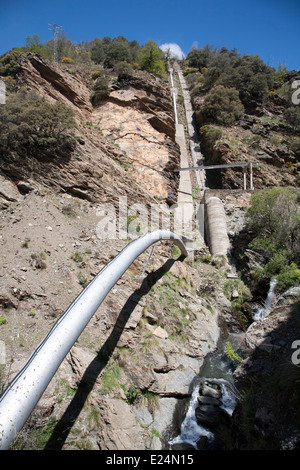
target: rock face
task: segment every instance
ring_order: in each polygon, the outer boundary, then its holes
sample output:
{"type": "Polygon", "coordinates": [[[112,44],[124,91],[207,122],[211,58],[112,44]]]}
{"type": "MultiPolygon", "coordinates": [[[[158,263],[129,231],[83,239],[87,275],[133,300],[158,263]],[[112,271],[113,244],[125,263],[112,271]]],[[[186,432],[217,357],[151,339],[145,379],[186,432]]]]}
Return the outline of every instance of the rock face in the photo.
{"type": "Polygon", "coordinates": [[[0,204],[5,206],[7,200],[19,198],[18,191],[25,193],[45,185],[92,202],[109,202],[118,207],[118,196],[127,196],[129,200],[136,202],[145,201],[147,205],[156,202],[153,195],[162,202],[166,202],[169,193],[176,194],[177,183],[174,179],[173,169],[177,166],[179,158],[179,150],[175,140],[175,127],[172,117],[172,103],[168,92],[154,79],[149,76],[149,80],[133,77],[127,82],[119,82],[118,89],[112,92],[108,100],[97,108],[93,108],[90,101],[90,89],[82,80],[35,54],[22,55],[18,77],[18,87],[33,90],[50,102],[58,101],[73,109],[77,122],[77,147],[73,153],[54,158],[50,155],[38,154],[30,158],[22,158],[22,165],[18,164],[21,156],[14,154],[2,159],[0,168],[2,181],[0,196],[0,204]]]}
{"type": "Polygon", "coordinates": [[[292,362],[293,346],[298,338],[299,326],[299,296],[295,291],[295,296],[289,305],[284,305],[284,299],[279,300],[278,304],[267,317],[260,321],[253,323],[246,333],[244,349],[247,353],[247,357],[236,370],[234,374],[236,384],[239,390],[244,390],[246,395],[243,401],[238,405],[233,418],[233,427],[236,438],[236,444],[239,449],[297,449],[299,445],[299,431],[300,419],[298,403],[297,366],[292,362]],[[246,421],[251,415],[251,423],[246,421]],[[246,416],[242,413],[247,409],[246,416]]]}
{"type": "Polygon", "coordinates": [[[21,58],[20,66],[21,70],[18,75],[18,82],[19,86],[26,86],[44,96],[48,101],[53,102],[58,101],[72,108],[75,113],[82,117],[86,117],[92,109],[90,101],[90,93],[88,88],[75,76],[63,71],[53,64],[51,64],[37,54],[29,53],[21,58]]]}
{"type": "MultiPolygon", "coordinates": [[[[229,128],[212,125],[207,125],[199,120],[199,127],[203,126],[203,132],[200,132],[200,144],[206,165],[233,164],[239,162],[258,162],[253,171],[253,182],[255,190],[273,186],[297,186],[298,158],[291,146],[289,130],[282,124],[281,120],[284,108],[280,101],[267,100],[265,104],[253,102],[252,111],[250,106],[241,120],[229,128]],[[212,132],[206,132],[210,128],[212,132]]],[[[210,188],[237,189],[243,188],[243,170],[238,168],[207,170],[207,183],[210,188]]],[[[194,98],[193,104],[196,118],[204,102],[203,96],[194,98]]],[[[250,187],[249,177],[247,177],[247,188],[250,187]]]]}
{"type": "MultiPolygon", "coordinates": [[[[179,158],[172,112],[172,104],[167,88],[154,77],[131,77],[125,82],[118,82],[108,99],[92,110],[89,101],[89,89],[82,81],[33,54],[22,59],[19,86],[33,89],[48,100],[57,100],[71,107],[76,115],[78,144],[71,155],[53,158],[38,154],[28,158],[15,153],[1,160],[0,217],[2,261],[0,272],[1,286],[0,301],[4,319],[0,326],[1,337],[7,346],[7,381],[11,380],[53,325],[79,294],[84,286],[115,256],[130,242],[126,239],[101,240],[97,235],[98,204],[109,203],[118,208],[119,195],[126,197],[129,205],[138,202],[148,207],[159,200],[165,201],[169,191],[176,195],[177,187],[172,175],[179,158]]],[[[190,384],[199,371],[205,355],[216,347],[220,333],[218,308],[197,294],[202,275],[196,265],[184,263],[172,255],[173,246],[166,243],[156,248],[147,268],[145,279],[137,278],[142,272],[149,253],[144,253],[132,265],[109,294],[61,365],[34,412],[29,425],[22,430],[23,445],[35,448],[160,449],[164,446],[164,434],[173,422],[173,414],[179,401],[191,395],[190,384]],[[31,434],[31,429],[42,428],[51,424],[51,438],[41,444],[31,434]]]]}
{"type": "Polygon", "coordinates": [[[173,169],[178,165],[179,150],[175,142],[175,133],[172,104],[159,84],[131,77],[126,81],[121,81],[120,88],[112,92],[106,100],[94,110],[92,117],[94,124],[100,126],[104,135],[112,142],[120,147],[128,157],[128,162],[134,169],[136,179],[153,195],[165,201],[168,197],[168,193],[176,193],[176,184],[174,178],[173,169]]]}
{"type": "MultiPolygon", "coordinates": [[[[157,258],[152,259],[151,274],[143,283],[133,276],[142,271],[148,253],[141,256],[118,283],[96,313],[61,365],[34,412],[30,426],[43,428],[49,416],[55,424],[50,440],[48,435],[46,448],[53,449],[86,446],[104,450],[162,449],[165,444],[164,435],[173,422],[173,415],[179,402],[190,395],[191,383],[202,365],[204,356],[215,348],[219,337],[218,312],[213,313],[204,306],[208,304],[189,289],[180,289],[180,302],[169,307],[160,297],[176,296],[175,290],[183,275],[188,279],[193,272],[193,284],[197,287],[197,268],[192,269],[175,260],[170,264],[170,250],[166,247],[157,247],[157,258]],[[162,267],[164,262],[172,265],[168,288],[162,267]],[[178,332],[171,328],[177,314],[182,318],[177,324],[178,332]],[[167,316],[168,322],[161,324],[167,316]]],[[[16,206],[2,212],[0,244],[5,251],[3,267],[0,271],[1,282],[8,287],[0,292],[1,307],[7,321],[1,327],[1,337],[9,347],[7,351],[7,362],[11,379],[30,354],[81,290],[80,279],[90,280],[128,242],[101,243],[94,236],[94,211],[91,203],[70,197],[58,202],[55,195],[41,196],[32,191],[16,206]],[[67,204],[76,204],[76,218],[61,213],[60,208],[67,204]],[[43,254],[44,269],[31,262],[32,253],[43,254]],[[11,350],[14,361],[11,366],[11,350]]],[[[37,448],[38,444],[30,439],[30,428],[24,428],[24,441],[37,448]]]]}
{"type": "Polygon", "coordinates": [[[98,439],[98,444],[101,450],[144,450],[144,442],[141,431],[141,428],[137,420],[134,412],[129,404],[124,401],[106,398],[98,401],[99,410],[106,425],[101,428],[98,439]]]}

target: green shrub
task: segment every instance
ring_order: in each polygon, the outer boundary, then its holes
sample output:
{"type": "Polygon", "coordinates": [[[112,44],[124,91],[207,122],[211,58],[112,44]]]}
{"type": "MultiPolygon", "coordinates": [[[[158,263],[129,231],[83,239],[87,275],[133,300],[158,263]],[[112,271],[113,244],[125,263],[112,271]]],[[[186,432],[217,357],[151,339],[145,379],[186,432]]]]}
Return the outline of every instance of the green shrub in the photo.
{"type": "Polygon", "coordinates": [[[155,41],[149,41],[142,47],[138,57],[138,64],[141,69],[160,75],[164,75],[165,71],[165,66],[163,61],[164,61],[165,56],[162,50],[158,46],[155,41]]]}
{"type": "Polygon", "coordinates": [[[199,49],[195,48],[196,49],[193,49],[188,53],[187,58],[189,66],[190,67],[198,69],[200,71],[203,67],[207,67],[210,59],[210,54],[211,54],[208,48],[199,49]]]}
{"type": "Polygon", "coordinates": [[[233,87],[243,93],[249,93],[256,97],[267,92],[271,89],[274,83],[275,75],[275,69],[266,65],[258,55],[240,55],[231,51],[226,51],[228,52],[216,54],[209,63],[208,70],[206,74],[206,84],[210,87],[218,85],[222,85],[226,87],[233,87]]]}
{"type": "Polygon", "coordinates": [[[200,132],[201,136],[205,138],[210,144],[213,144],[221,138],[223,134],[222,130],[218,128],[207,125],[205,125],[200,128],[200,132]]]}
{"type": "Polygon", "coordinates": [[[239,353],[235,351],[234,350],[232,345],[230,342],[226,342],[225,345],[225,355],[231,360],[235,367],[238,367],[241,363],[243,360],[243,359],[239,353]]]}
{"type": "Polygon", "coordinates": [[[114,70],[118,75],[119,78],[126,77],[132,75],[133,71],[132,65],[127,62],[123,61],[121,62],[119,62],[114,65],[114,70]]]}
{"type": "Polygon", "coordinates": [[[300,138],[294,138],[296,139],[292,141],[290,145],[290,148],[299,162],[300,158],[300,138]]]}
{"type": "Polygon", "coordinates": [[[122,61],[131,62],[132,58],[131,52],[128,43],[123,42],[119,41],[112,41],[109,45],[106,50],[106,56],[104,60],[104,66],[109,68],[113,68],[116,64],[122,61]]]}
{"type": "Polygon", "coordinates": [[[76,262],[81,268],[85,267],[85,263],[84,259],[83,254],[77,251],[74,251],[70,256],[70,258],[76,262]]]}
{"type": "Polygon", "coordinates": [[[286,120],[291,127],[293,132],[296,133],[300,128],[300,107],[298,106],[294,106],[287,108],[284,113],[284,116],[286,120]]]}
{"type": "Polygon", "coordinates": [[[300,259],[300,220],[299,207],[300,193],[299,189],[293,188],[281,188],[277,187],[270,189],[265,189],[251,196],[251,205],[246,214],[246,228],[249,233],[252,233],[252,239],[248,247],[257,251],[264,255],[265,261],[265,265],[256,271],[255,276],[257,281],[264,280],[269,282],[272,277],[276,277],[278,282],[277,287],[279,291],[300,283],[300,273],[298,267],[300,259]]]}
{"type": "Polygon", "coordinates": [[[50,104],[32,92],[29,93],[20,92],[16,93],[11,93],[7,98],[6,105],[0,107],[0,150],[3,154],[7,154],[13,151],[20,152],[24,155],[37,155],[37,151],[42,154],[45,153],[53,155],[62,153],[66,154],[75,149],[76,142],[73,136],[69,133],[76,125],[72,111],[60,103],[50,104]]]}
{"type": "Polygon", "coordinates": [[[96,80],[93,86],[93,87],[91,95],[91,100],[94,106],[100,103],[106,96],[108,96],[110,91],[109,86],[109,81],[107,77],[103,75],[100,75],[96,80]]]}
{"type": "Polygon", "coordinates": [[[20,67],[19,62],[21,56],[23,52],[20,48],[15,48],[8,52],[7,52],[0,57],[0,76],[10,76],[14,78],[15,78],[16,74],[20,71],[20,67]]]}
{"type": "Polygon", "coordinates": [[[183,75],[186,76],[190,74],[196,73],[199,71],[197,70],[199,69],[195,68],[188,67],[183,70],[183,75]]]}
{"type": "Polygon", "coordinates": [[[271,257],[279,251],[285,250],[285,255],[292,260],[299,257],[300,243],[300,216],[298,208],[300,193],[298,189],[294,188],[284,188],[277,187],[269,189],[264,189],[259,192],[252,195],[251,200],[251,205],[248,210],[246,216],[246,221],[248,229],[253,233],[254,237],[251,243],[253,248],[261,250],[265,252],[266,256],[271,257]]]}
{"type": "Polygon", "coordinates": [[[204,105],[199,114],[200,119],[204,122],[212,122],[223,125],[231,125],[243,115],[244,108],[240,100],[238,91],[233,88],[226,88],[220,85],[213,88],[207,95],[204,102],[204,105]]]}
{"type": "Polygon", "coordinates": [[[131,404],[135,401],[137,397],[140,392],[140,390],[135,387],[136,386],[130,385],[129,388],[126,393],[126,397],[129,403],[131,404]]]}
{"type": "Polygon", "coordinates": [[[94,62],[98,64],[102,64],[106,67],[112,68],[118,63],[124,61],[130,63],[134,62],[138,53],[140,49],[139,45],[136,40],[128,41],[124,36],[119,36],[112,39],[109,37],[105,37],[101,40],[102,39],[97,38],[92,42],[91,53],[91,58],[94,62]]]}
{"type": "Polygon", "coordinates": [[[275,277],[277,281],[276,289],[280,292],[286,290],[291,287],[296,286],[300,284],[300,271],[295,263],[287,264],[287,259],[283,253],[278,253],[262,268],[258,268],[255,272],[255,277],[256,281],[264,281],[269,284],[270,280],[275,277]]]}
{"type": "Polygon", "coordinates": [[[101,71],[94,71],[93,73],[92,71],[91,77],[94,81],[95,80],[101,76],[101,71]]]}

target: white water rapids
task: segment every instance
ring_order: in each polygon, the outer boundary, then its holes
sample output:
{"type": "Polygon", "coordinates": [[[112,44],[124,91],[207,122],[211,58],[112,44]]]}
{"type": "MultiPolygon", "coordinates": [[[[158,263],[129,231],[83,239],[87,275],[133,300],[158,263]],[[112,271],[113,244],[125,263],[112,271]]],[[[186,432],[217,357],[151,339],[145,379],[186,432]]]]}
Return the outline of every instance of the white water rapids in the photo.
{"type": "Polygon", "coordinates": [[[196,420],[195,410],[198,404],[199,384],[196,384],[193,391],[190,402],[189,407],[184,420],[181,426],[181,431],[179,435],[169,442],[170,445],[181,443],[191,444],[197,450],[197,443],[201,436],[206,436],[209,440],[213,440],[213,433],[207,430],[203,427],[199,425],[196,420]]]}
{"type": "MultiPolygon", "coordinates": [[[[179,444],[188,444],[197,449],[197,443],[202,436],[208,437],[207,438],[210,443],[214,440],[214,434],[210,431],[197,423],[195,411],[198,404],[199,389],[199,385],[198,381],[195,385],[190,401],[189,407],[181,426],[180,434],[169,442],[170,445],[179,444]]],[[[236,406],[236,399],[231,383],[224,379],[212,379],[220,384],[222,392],[222,396],[221,400],[222,402],[221,408],[231,416],[236,406]]]]}
{"type": "Polygon", "coordinates": [[[270,286],[268,294],[264,304],[264,307],[257,309],[257,310],[253,316],[253,320],[255,321],[259,321],[265,318],[270,312],[272,308],[274,300],[275,300],[275,289],[277,284],[277,280],[276,278],[272,278],[270,282],[270,286]]]}

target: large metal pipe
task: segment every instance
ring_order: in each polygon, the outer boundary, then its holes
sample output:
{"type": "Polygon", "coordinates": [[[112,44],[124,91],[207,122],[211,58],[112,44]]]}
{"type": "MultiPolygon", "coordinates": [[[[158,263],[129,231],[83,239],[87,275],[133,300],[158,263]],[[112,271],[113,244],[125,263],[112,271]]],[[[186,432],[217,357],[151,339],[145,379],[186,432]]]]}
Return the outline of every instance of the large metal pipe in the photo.
{"type": "Polygon", "coordinates": [[[188,256],[185,246],[178,236],[168,230],[156,230],[132,242],[125,248],[107,265],[101,270],[75,300],[35,350],[26,363],[6,390],[0,399],[0,449],[4,450],[8,449],[15,436],[21,429],[51,380],[59,366],[89,321],[111,289],[135,259],[149,247],[160,240],[170,240],[179,247],[184,257],[188,256]]]}
{"type": "Polygon", "coordinates": [[[222,202],[218,197],[209,197],[205,202],[205,208],[206,236],[207,234],[209,248],[212,256],[221,255],[227,257],[230,247],[230,242],[228,237],[227,230],[226,216],[222,202]]]}

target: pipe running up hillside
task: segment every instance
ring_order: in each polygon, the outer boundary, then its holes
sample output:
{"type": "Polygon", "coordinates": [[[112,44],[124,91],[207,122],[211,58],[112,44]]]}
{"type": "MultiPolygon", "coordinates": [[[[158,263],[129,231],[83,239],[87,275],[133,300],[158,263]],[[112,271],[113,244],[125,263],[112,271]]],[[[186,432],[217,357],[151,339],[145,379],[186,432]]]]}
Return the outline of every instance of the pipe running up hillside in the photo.
{"type": "Polygon", "coordinates": [[[107,265],[103,268],[75,300],[64,314],[56,323],[48,334],[36,349],[14,379],[0,399],[0,449],[7,450],[16,435],[21,429],[42,395],[61,363],[89,321],[111,289],[136,258],[152,245],[161,240],[170,240],[178,246],[184,256],[188,256],[185,246],[178,236],[168,230],[156,230],[132,242],[126,247],[107,265]]]}
{"type": "Polygon", "coordinates": [[[217,197],[209,197],[205,202],[205,231],[209,248],[212,256],[223,256],[227,257],[230,249],[230,243],[229,238],[227,232],[227,227],[226,216],[223,205],[222,201],[217,197]]]}

